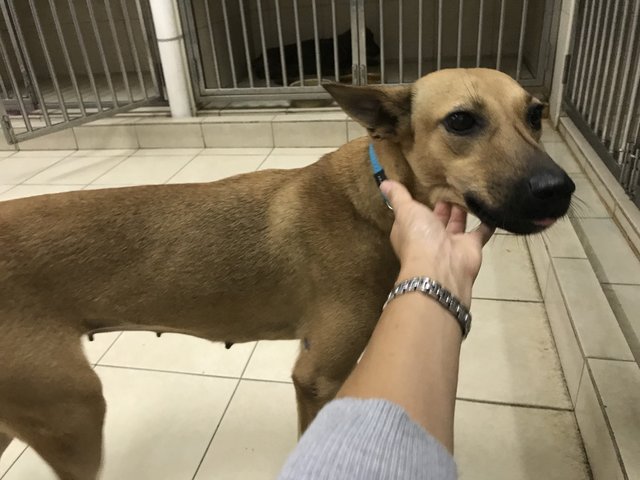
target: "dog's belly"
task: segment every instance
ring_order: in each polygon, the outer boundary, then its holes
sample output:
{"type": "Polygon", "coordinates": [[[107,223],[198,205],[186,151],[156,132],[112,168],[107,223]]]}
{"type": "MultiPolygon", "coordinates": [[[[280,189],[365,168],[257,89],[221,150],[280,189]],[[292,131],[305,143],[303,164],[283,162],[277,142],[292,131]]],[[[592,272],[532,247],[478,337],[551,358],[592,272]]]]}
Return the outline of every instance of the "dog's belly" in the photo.
{"type": "Polygon", "coordinates": [[[221,341],[237,343],[259,340],[293,339],[299,337],[299,328],[303,315],[300,311],[289,303],[276,304],[269,302],[260,295],[260,301],[247,298],[236,298],[209,304],[202,303],[198,301],[189,303],[187,298],[182,302],[174,302],[166,303],[160,300],[153,301],[148,304],[89,309],[80,322],[81,333],[93,334],[101,332],[139,330],[161,333],[177,333],[191,335],[214,341],[221,341]]]}

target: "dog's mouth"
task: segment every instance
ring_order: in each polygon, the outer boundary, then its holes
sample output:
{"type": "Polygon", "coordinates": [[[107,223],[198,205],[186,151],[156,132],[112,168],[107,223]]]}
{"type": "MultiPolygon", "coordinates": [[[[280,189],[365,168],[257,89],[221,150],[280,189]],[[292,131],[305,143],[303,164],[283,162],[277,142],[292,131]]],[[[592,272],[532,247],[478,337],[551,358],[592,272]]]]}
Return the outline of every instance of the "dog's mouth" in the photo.
{"type": "Polygon", "coordinates": [[[500,211],[490,208],[472,194],[464,194],[464,198],[468,209],[472,213],[488,226],[495,228],[501,228],[515,234],[525,235],[538,233],[552,226],[552,225],[565,214],[553,214],[545,216],[528,218],[523,216],[512,215],[505,211],[500,211]]]}

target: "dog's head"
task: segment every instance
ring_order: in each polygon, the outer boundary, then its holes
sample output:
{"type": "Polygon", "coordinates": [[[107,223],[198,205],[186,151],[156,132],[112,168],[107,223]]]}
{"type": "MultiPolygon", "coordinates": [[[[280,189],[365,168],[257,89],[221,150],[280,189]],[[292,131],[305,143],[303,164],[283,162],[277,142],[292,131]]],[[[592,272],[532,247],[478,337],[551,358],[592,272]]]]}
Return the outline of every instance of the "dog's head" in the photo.
{"type": "Polygon", "coordinates": [[[449,201],[463,206],[487,224],[520,234],[539,232],[567,213],[575,187],[571,179],[539,146],[543,104],[529,94],[510,77],[495,70],[483,69],[450,69],[432,73],[407,86],[378,86],[356,87],[344,85],[325,85],[328,91],[348,114],[368,130],[371,137],[398,143],[415,177],[415,197],[431,206],[438,200],[449,201]]]}

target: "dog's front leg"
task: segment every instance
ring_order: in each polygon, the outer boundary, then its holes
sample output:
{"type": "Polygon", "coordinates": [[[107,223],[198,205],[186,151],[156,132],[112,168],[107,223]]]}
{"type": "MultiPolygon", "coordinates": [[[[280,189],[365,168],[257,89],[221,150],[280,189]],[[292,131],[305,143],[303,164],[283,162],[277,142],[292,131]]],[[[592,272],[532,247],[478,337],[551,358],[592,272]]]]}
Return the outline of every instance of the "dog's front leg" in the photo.
{"type": "Polygon", "coordinates": [[[299,435],[303,433],[322,407],[334,397],[352,370],[369,339],[375,324],[366,308],[357,313],[348,308],[329,308],[324,307],[317,317],[307,324],[312,327],[302,336],[301,351],[295,365],[292,376],[297,398],[299,427],[299,435]]]}

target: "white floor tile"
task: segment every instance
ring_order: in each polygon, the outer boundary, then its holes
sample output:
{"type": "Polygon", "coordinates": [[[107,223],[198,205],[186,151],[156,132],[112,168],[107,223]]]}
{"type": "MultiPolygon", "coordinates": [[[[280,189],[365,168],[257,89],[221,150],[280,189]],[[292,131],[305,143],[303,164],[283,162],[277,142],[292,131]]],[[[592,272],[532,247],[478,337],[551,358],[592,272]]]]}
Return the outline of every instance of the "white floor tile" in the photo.
{"type": "Polygon", "coordinates": [[[560,288],[583,352],[586,357],[603,358],[625,360],[633,360],[632,354],[619,326],[618,322],[587,259],[577,259],[553,258],[552,262],[559,281],[560,288]]]}
{"type": "Polygon", "coordinates": [[[274,154],[272,153],[261,166],[259,170],[274,169],[289,169],[305,167],[319,160],[321,156],[316,154],[307,155],[288,155],[274,154]]]}
{"type": "Polygon", "coordinates": [[[78,190],[82,189],[82,186],[78,185],[18,185],[0,195],[0,201],[10,200],[20,198],[41,195],[59,193],[78,190]]]}
{"type": "Polygon", "coordinates": [[[640,362],[640,314],[640,285],[603,285],[603,290],[608,299],[610,304],[637,361],[640,362]]]}
{"type": "Polygon", "coordinates": [[[612,216],[608,212],[599,196],[587,177],[583,174],[572,174],[571,177],[576,185],[576,190],[572,204],[572,210],[568,216],[578,218],[607,218],[612,216]]]}
{"type": "Polygon", "coordinates": [[[640,285],[640,262],[615,223],[610,219],[600,219],[584,218],[575,220],[576,227],[580,233],[586,250],[599,281],[605,283],[635,284],[640,285]]]}
{"type": "Polygon", "coordinates": [[[105,174],[95,180],[92,184],[111,185],[150,184],[161,184],[166,182],[170,178],[192,159],[194,155],[180,155],[182,156],[134,157],[130,157],[105,174]]]}
{"type": "Polygon", "coordinates": [[[71,156],[62,160],[27,180],[24,184],[72,184],[85,185],[91,182],[124,160],[127,156],[110,156],[106,157],[92,156],[87,157],[75,156],[71,156]]]}
{"type": "Polygon", "coordinates": [[[89,341],[86,335],[83,335],[82,342],[83,349],[88,360],[91,364],[95,364],[112,345],[121,334],[121,332],[107,332],[103,333],[95,334],[92,341],[89,341]]]}
{"type": "MultiPolygon", "coordinates": [[[[237,380],[103,367],[96,367],[103,384],[104,393],[107,403],[107,414],[104,432],[105,440],[103,469],[101,480],[141,479],[166,480],[191,479],[194,474],[236,385],[237,380]]],[[[3,480],[55,480],[47,465],[30,449],[22,455],[3,480]]]]}
{"type": "Polygon", "coordinates": [[[281,341],[259,341],[252,355],[246,370],[242,378],[253,379],[291,382],[291,374],[300,349],[300,340],[283,340],[281,341]]]}
{"type": "Polygon", "coordinates": [[[144,148],[138,150],[133,153],[133,156],[168,156],[197,155],[204,150],[201,148],[144,148]]]}
{"type": "Polygon", "coordinates": [[[272,480],[276,477],[288,455],[297,442],[297,417],[293,385],[277,383],[248,381],[242,380],[235,394],[209,449],[195,480],[272,480]]]}
{"type": "Polygon", "coordinates": [[[575,409],[575,414],[580,430],[585,451],[589,461],[594,480],[630,480],[631,477],[624,476],[619,465],[618,454],[609,432],[609,427],[606,422],[597,394],[586,365],[585,365],[575,409]]]}
{"type": "Polygon", "coordinates": [[[544,149],[554,161],[570,175],[574,173],[582,173],[582,170],[569,148],[564,142],[558,141],[553,141],[551,142],[543,142],[544,149]]]}
{"type": "Polygon", "coordinates": [[[43,157],[59,159],[65,158],[65,157],[75,153],[76,150],[48,150],[28,150],[15,152],[11,157],[20,158],[41,158],[43,157]]]}
{"type": "Polygon", "coordinates": [[[61,160],[64,156],[32,156],[28,157],[15,155],[5,159],[0,159],[0,184],[19,184],[61,160]]]}
{"type": "Polygon", "coordinates": [[[551,122],[547,121],[543,121],[543,128],[541,141],[545,143],[554,142],[562,142],[563,140],[559,133],[552,126],[551,122]]]}
{"type": "Polygon", "coordinates": [[[212,182],[227,177],[249,172],[255,171],[263,161],[265,157],[264,155],[225,155],[223,156],[199,156],[194,159],[174,176],[170,179],[169,183],[212,182]]]}
{"type": "Polygon", "coordinates": [[[24,451],[27,447],[27,445],[20,441],[14,439],[12,443],[9,445],[0,458],[0,479],[5,474],[16,460],[24,451]]]}
{"type": "Polygon", "coordinates": [[[295,147],[275,147],[271,153],[278,156],[285,155],[293,155],[298,156],[303,155],[316,156],[319,158],[324,155],[336,151],[339,147],[317,147],[313,148],[295,147]]]}
{"type": "Polygon", "coordinates": [[[530,408],[524,408],[458,401],[456,407],[455,440],[455,453],[458,466],[460,480],[531,480],[535,479],[556,480],[587,480],[591,478],[583,456],[579,432],[572,412],[530,408]]]}
{"type": "Polygon", "coordinates": [[[549,328],[543,304],[486,300],[473,300],[472,310],[474,318],[471,332],[463,346],[461,354],[458,396],[467,399],[559,408],[571,408],[560,365],[549,328]]]}
{"type": "Polygon", "coordinates": [[[475,282],[473,293],[474,298],[481,298],[530,301],[542,301],[524,238],[508,235],[495,235],[483,249],[483,263],[479,274],[475,282]]]}
{"type": "Polygon", "coordinates": [[[584,364],[584,358],[570,319],[554,269],[550,267],[548,273],[548,278],[545,295],[545,307],[554,338],[555,347],[562,366],[564,378],[574,407],[577,400],[579,386],[584,364]]]}
{"type": "Polygon", "coordinates": [[[226,349],[223,343],[216,343],[186,335],[172,334],[163,334],[159,339],[154,332],[124,332],[100,361],[100,365],[108,365],[189,373],[235,377],[239,377],[246,365],[255,345],[254,343],[234,344],[230,349],[226,349]]]}
{"type": "Polygon", "coordinates": [[[137,151],[134,149],[82,149],[74,152],[71,156],[74,157],[117,157],[128,156],[132,154],[137,151]]]}
{"type": "Polygon", "coordinates": [[[635,362],[624,362],[594,359],[590,359],[589,363],[599,394],[606,409],[606,414],[612,430],[629,479],[640,478],[640,370],[635,362]]]}
{"type": "Polygon", "coordinates": [[[221,147],[219,148],[206,148],[201,151],[199,155],[203,156],[218,155],[262,155],[266,157],[272,151],[272,147],[268,147],[260,148],[262,147],[248,148],[227,148],[221,147]]]}
{"type": "Polygon", "coordinates": [[[14,185],[0,185],[0,193],[2,193],[14,187],[14,185]]]}

